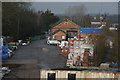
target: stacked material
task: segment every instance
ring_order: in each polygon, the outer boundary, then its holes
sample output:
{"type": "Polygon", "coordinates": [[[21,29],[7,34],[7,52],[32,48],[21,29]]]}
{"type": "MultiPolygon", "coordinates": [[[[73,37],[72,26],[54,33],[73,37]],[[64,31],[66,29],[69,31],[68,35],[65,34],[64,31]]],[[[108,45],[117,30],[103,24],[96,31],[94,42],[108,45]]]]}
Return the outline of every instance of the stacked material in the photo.
{"type": "Polygon", "coordinates": [[[8,46],[2,46],[2,59],[8,59],[9,57],[8,50],[8,46]]]}
{"type": "Polygon", "coordinates": [[[89,42],[85,40],[71,39],[69,39],[68,42],[68,46],[67,47],[63,47],[62,49],[62,53],[63,51],[66,51],[66,53],[64,52],[64,55],[62,54],[64,56],[66,56],[68,57],[66,64],[68,66],[89,66],[93,65],[94,57],[93,55],[94,51],[94,45],[89,43],[91,43],[89,40],[89,42]]]}
{"type": "Polygon", "coordinates": [[[61,55],[64,56],[68,56],[69,52],[69,48],[67,47],[63,47],[61,51],[61,55]]]}
{"type": "Polygon", "coordinates": [[[59,47],[61,47],[61,55],[67,57],[69,53],[68,41],[67,43],[67,41],[62,41],[60,46],[59,44],[59,47]]]}

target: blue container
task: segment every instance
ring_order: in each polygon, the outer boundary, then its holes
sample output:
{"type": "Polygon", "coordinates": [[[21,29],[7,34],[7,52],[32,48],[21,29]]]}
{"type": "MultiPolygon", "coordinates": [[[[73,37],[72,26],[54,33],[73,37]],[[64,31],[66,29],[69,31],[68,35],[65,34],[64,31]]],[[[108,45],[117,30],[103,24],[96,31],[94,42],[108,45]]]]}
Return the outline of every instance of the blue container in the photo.
{"type": "Polygon", "coordinates": [[[2,59],[5,60],[9,58],[9,54],[8,53],[6,54],[2,54],[2,59]]]}
{"type": "Polygon", "coordinates": [[[2,51],[3,55],[4,53],[8,53],[8,46],[2,46],[2,51]]]}
{"type": "Polygon", "coordinates": [[[102,29],[94,28],[80,28],[80,34],[101,34],[102,33],[102,29]]]}
{"type": "Polygon", "coordinates": [[[2,49],[8,49],[8,46],[2,46],[2,49]]]}

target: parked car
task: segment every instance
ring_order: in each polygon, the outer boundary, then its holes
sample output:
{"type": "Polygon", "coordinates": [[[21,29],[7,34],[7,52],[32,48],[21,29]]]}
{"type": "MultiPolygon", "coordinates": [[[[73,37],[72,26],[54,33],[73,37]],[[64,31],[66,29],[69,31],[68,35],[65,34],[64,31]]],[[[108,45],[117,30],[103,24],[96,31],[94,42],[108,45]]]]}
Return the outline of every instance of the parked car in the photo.
{"type": "Polygon", "coordinates": [[[22,45],[25,46],[29,44],[30,44],[30,40],[28,39],[24,40],[23,39],[22,45]]]}
{"type": "Polygon", "coordinates": [[[12,42],[8,43],[8,46],[10,50],[14,51],[18,48],[16,44],[16,42],[12,42]]]}
{"type": "Polygon", "coordinates": [[[59,45],[61,43],[57,40],[47,40],[47,44],[59,45]]]}
{"type": "Polygon", "coordinates": [[[26,46],[28,44],[24,42],[24,43],[21,44],[24,46],[26,46]]]}
{"type": "Polygon", "coordinates": [[[13,51],[9,49],[8,50],[9,57],[11,57],[13,55],[13,51]]]}

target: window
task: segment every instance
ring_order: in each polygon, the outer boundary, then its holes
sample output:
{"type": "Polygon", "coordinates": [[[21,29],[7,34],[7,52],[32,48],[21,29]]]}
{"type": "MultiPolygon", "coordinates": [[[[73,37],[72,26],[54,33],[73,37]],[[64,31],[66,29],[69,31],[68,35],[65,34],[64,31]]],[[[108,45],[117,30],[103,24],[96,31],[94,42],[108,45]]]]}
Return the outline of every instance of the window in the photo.
{"type": "Polygon", "coordinates": [[[65,37],[66,36],[62,35],[62,39],[65,39],[65,37]]]}
{"type": "Polygon", "coordinates": [[[48,73],[48,80],[55,80],[55,78],[56,74],[54,73],[48,73]]]}
{"type": "Polygon", "coordinates": [[[77,31],[67,31],[67,34],[68,38],[74,38],[74,36],[77,36],[77,31]]]}
{"type": "Polygon", "coordinates": [[[76,80],[76,74],[72,74],[68,73],[68,80],[76,80]]]}

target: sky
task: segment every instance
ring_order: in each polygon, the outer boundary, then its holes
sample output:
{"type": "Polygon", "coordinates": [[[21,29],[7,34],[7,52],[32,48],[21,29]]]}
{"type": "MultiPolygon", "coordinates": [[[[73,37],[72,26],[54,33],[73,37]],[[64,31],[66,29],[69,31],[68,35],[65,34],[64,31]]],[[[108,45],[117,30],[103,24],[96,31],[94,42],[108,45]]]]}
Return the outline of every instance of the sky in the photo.
{"type": "Polygon", "coordinates": [[[77,5],[84,5],[85,6],[87,10],[86,9],[86,14],[92,14],[101,13],[102,15],[102,13],[117,14],[118,12],[118,2],[33,2],[32,4],[32,8],[36,10],[36,11],[41,10],[45,11],[47,9],[51,10],[53,13],[58,14],[63,14],[66,12],[64,11],[68,9],[68,7],[71,7],[77,5]]]}
{"type": "Polygon", "coordinates": [[[3,2],[119,2],[120,0],[0,0],[3,2]]]}

